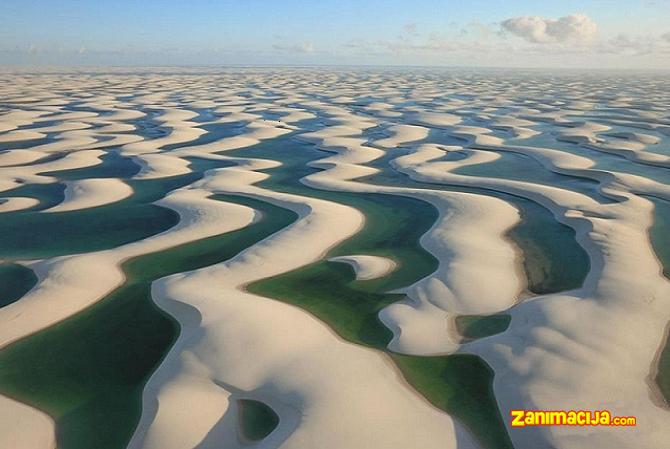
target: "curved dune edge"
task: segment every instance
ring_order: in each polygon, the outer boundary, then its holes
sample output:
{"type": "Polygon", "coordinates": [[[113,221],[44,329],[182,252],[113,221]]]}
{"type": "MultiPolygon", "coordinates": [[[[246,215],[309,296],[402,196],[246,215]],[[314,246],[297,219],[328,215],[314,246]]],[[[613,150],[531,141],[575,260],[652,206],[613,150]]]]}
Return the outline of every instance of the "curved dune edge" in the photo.
{"type": "Polygon", "coordinates": [[[49,416],[33,408],[0,395],[0,447],[16,449],[56,449],[56,444],[55,424],[49,416]]]}
{"type": "Polygon", "coordinates": [[[90,167],[101,163],[100,159],[105,153],[101,150],[82,150],[68,153],[64,157],[47,162],[37,163],[29,165],[12,167],[0,167],[0,192],[19,187],[26,184],[47,184],[56,182],[58,180],[44,173],[90,167]]]}
{"type": "Polygon", "coordinates": [[[22,210],[30,208],[39,204],[39,200],[34,198],[22,197],[9,197],[7,198],[0,198],[0,213],[5,212],[10,212],[22,210]]]}
{"type": "Polygon", "coordinates": [[[0,152],[0,167],[4,167],[25,164],[34,162],[46,156],[48,154],[38,151],[17,149],[15,150],[7,150],[3,152],[0,152]]]}
{"type": "MultiPolygon", "coordinates": [[[[517,181],[453,175],[446,162],[431,162],[428,149],[419,149],[416,154],[395,160],[396,167],[414,178],[434,182],[479,186],[527,197],[549,208],[558,220],[574,228],[580,242],[591,258],[591,270],[582,289],[562,294],[546,295],[523,303],[511,309],[512,321],[507,331],[480,342],[466,344],[464,350],[481,355],[496,371],[494,389],[501,408],[518,408],[519,404],[528,404],[526,408],[547,409],[609,409],[614,413],[638,416],[638,426],[628,432],[614,434],[607,429],[597,429],[581,438],[567,428],[553,431],[551,437],[540,429],[532,429],[528,432],[510,432],[514,443],[522,447],[545,440],[558,447],[604,447],[608,444],[654,448],[664,439],[663,432],[656,430],[667,417],[667,411],[657,407],[658,400],[651,400],[649,395],[658,394],[646,384],[650,364],[662,339],[668,315],[660,313],[660,297],[668,298],[669,284],[662,276],[646,232],[651,220],[651,204],[646,200],[628,193],[617,178],[629,178],[623,174],[605,181],[601,190],[627,199],[621,203],[600,204],[576,192],[517,181]],[[518,386],[518,378],[521,374],[529,380],[523,393],[518,386]],[[526,370],[528,366],[545,366],[553,372],[526,370]],[[619,362],[624,359],[635,368],[622,370],[619,362]],[[616,396],[602,392],[617,390],[616,396]]],[[[564,167],[577,170],[582,168],[573,164],[567,156],[562,162],[564,167]]],[[[650,182],[638,187],[661,187],[656,183],[650,182]]]]}
{"type": "MultiPolygon", "coordinates": [[[[604,206],[596,203],[592,200],[576,192],[569,192],[560,188],[546,187],[516,181],[484,179],[483,184],[493,189],[524,196],[539,202],[553,211],[558,220],[575,227],[582,244],[587,248],[592,260],[592,271],[581,295],[583,301],[585,305],[590,296],[594,296],[594,283],[598,285],[599,289],[607,293],[598,302],[602,304],[603,300],[614,301],[619,307],[619,301],[623,300],[622,290],[616,295],[609,295],[611,287],[607,284],[625,285],[626,296],[640,295],[635,290],[639,285],[639,281],[630,282],[630,278],[635,279],[635,276],[630,276],[630,267],[621,268],[618,275],[605,276],[603,281],[603,273],[608,272],[605,260],[611,264],[627,266],[630,257],[624,256],[626,244],[624,242],[636,241],[642,248],[635,257],[638,263],[645,259],[642,265],[636,267],[635,273],[649,280],[646,290],[653,298],[657,298],[658,292],[663,291],[667,292],[668,283],[658,275],[658,264],[654,257],[644,230],[648,225],[648,221],[641,221],[636,218],[640,216],[649,217],[648,202],[631,196],[621,190],[621,180],[628,183],[635,182],[634,190],[648,192],[652,191],[666,193],[668,188],[656,182],[645,180],[641,182],[640,177],[624,174],[617,174],[601,180],[604,184],[600,191],[628,200],[624,203],[604,206]],[[594,243],[594,226],[596,231],[607,222],[607,215],[623,223],[623,227],[617,228],[617,232],[624,232],[627,237],[623,238],[612,236],[613,229],[608,224],[602,231],[608,238],[597,238],[594,243]],[[597,250],[599,244],[613,240],[621,243],[621,260],[617,260],[610,245],[604,250],[597,250]],[[638,238],[631,235],[627,228],[638,229],[638,238]],[[593,212],[585,213],[577,212],[571,209],[587,210],[593,212]],[[589,232],[589,238],[586,238],[586,232],[589,232]],[[603,257],[603,251],[608,257],[603,257]]],[[[650,394],[649,388],[643,380],[647,378],[648,361],[653,359],[653,354],[662,338],[662,332],[663,326],[657,326],[657,331],[644,343],[639,342],[635,345],[637,349],[646,345],[645,350],[638,351],[635,356],[640,360],[639,371],[629,377],[627,394],[618,398],[618,403],[637,408],[656,425],[645,426],[647,447],[653,447],[662,441],[662,432],[651,433],[651,429],[656,428],[665,417],[666,412],[657,408],[653,401],[645,400],[650,394]]],[[[428,158],[421,160],[422,165],[421,170],[412,171],[398,162],[397,166],[412,176],[419,173],[416,178],[433,182],[446,182],[465,185],[482,186],[482,178],[475,179],[454,175],[444,170],[450,164],[454,169],[459,163],[436,162],[431,164],[428,158]]],[[[482,351],[474,351],[484,356],[486,360],[490,360],[492,348],[498,348],[505,347],[525,341],[524,348],[526,348],[529,336],[523,333],[526,329],[532,329],[535,334],[548,317],[561,316],[555,310],[554,313],[546,313],[534,320],[525,314],[522,323],[532,322],[534,326],[524,325],[521,338],[508,335],[514,334],[514,319],[511,326],[512,331],[493,338],[505,342],[503,346],[487,343],[482,351]]],[[[354,170],[350,163],[345,169],[346,162],[338,164],[339,160],[346,160],[345,152],[337,149],[338,155],[327,162],[319,161],[318,166],[336,171],[344,177],[352,174],[360,176],[370,171],[361,168],[354,170]]],[[[591,435],[581,440],[586,447],[596,442],[605,446],[607,441],[617,441],[620,445],[621,437],[613,437],[604,430],[595,437],[591,435]]],[[[505,399],[514,398],[509,403],[512,408],[522,399],[509,393],[520,391],[512,387],[507,383],[501,389],[501,381],[496,377],[496,393],[502,394],[505,399]]],[[[523,436],[516,436],[515,441],[520,444],[532,444],[531,441],[541,441],[543,437],[538,435],[542,430],[530,432],[523,436]]],[[[582,328],[584,335],[583,344],[592,345],[588,334],[592,331],[591,322],[603,319],[597,314],[590,320],[580,320],[579,323],[590,323],[582,328]]],[[[344,139],[335,140],[331,137],[329,142],[327,138],[321,143],[322,148],[330,144],[336,148],[346,147],[349,151],[360,150],[361,146],[347,147],[344,139]]],[[[510,354],[506,350],[503,357],[498,356],[499,363],[494,365],[494,369],[509,373],[509,363],[510,354]]],[[[520,354],[519,358],[533,358],[542,360],[542,356],[549,352],[531,353],[518,349],[512,350],[511,354],[520,354]]],[[[516,311],[532,307],[541,308],[537,304],[545,304],[538,299],[513,309],[513,318],[516,311]]],[[[605,408],[601,401],[602,396],[590,393],[593,409],[605,408]]],[[[609,366],[619,360],[620,353],[610,353],[610,359],[602,356],[603,361],[609,366]]],[[[573,392],[561,385],[560,398],[571,398],[575,397],[573,392]]],[[[544,375],[544,394],[556,387],[551,383],[551,379],[544,375]]],[[[496,141],[485,142],[481,139],[469,139],[472,144],[498,146],[496,141]]],[[[639,322],[642,327],[636,330],[632,330],[626,335],[636,335],[645,330],[643,318],[639,322]]],[[[611,378],[611,369],[603,368],[599,373],[604,379],[611,378]]],[[[621,336],[609,335],[600,341],[609,343],[621,336]]],[[[557,396],[552,395],[545,408],[553,408],[557,396]]],[[[575,436],[567,430],[562,434],[574,444],[575,436]]],[[[569,370],[573,364],[574,356],[565,361],[565,369],[569,370]]],[[[569,156],[563,163],[570,169],[579,170],[583,167],[570,166],[569,156]]],[[[584,379],[565,373],[561,379],[568,377],[578,382],[584,379]]],[[[668,320],[665,316],[651,321],[659,324],[664,323],[668,320]]],[[[567,403],[565,409],[578,409],[579,404],[567,403]]],[[[630,444],[634,444],[632,439],[641,437],[641,431],[636,431],[631,437],[630,444]]],[[[309,181],[324,176],[322,172],[308,177],[309,181]]],[[[551,440],[553,444],[562,444],[561,435],[551,440]]],[[[537,395],[533,395],[533,402],[528,408],[537,407],[537,395]]],[[[573,335],[580,324],[569,324],[573,335]]],[[[348,155],[349,160],[361,161],[360,157],[348,155]]],[[[621,328],[617,326],[611,326],[612,332],[619,332],[621,328]]],[[[399,336],[405,337],[408,333],[403,329],[399,336]]],[[[409,164],[411,155],[404,159],[405,164],[409,164]]],[[[637,307],[638,303],[631,303],[632,311],[637,307]]],[[[510,382],[516,382],[516,377],[510,376],[510,382]]],[[[543,342],[538,335],[533,341],[543,342]]],[[[547,297],[558,298],[562,295],[549,295],[547,297]]],[[[583,381],[581,391],[588,398],[588,393],[583,391],[583,381]]],[[[478,130],[468,129],[467,132],[479,132],[478,130]]],[[[616,268],[607,267],[614,272],[618,272],[616,268]]],[[[595,366],[591,365],[588,371],[593,370],[595,366]]],[[[621,313],[621,318],[625,317],[627,313],[621,313]]],[[[462,128],[459,132],[465,138],[462,128]]],[[[502,400],[503,410],[506,403],[502,400]]],[[[568,324],[575,320],[566,320],[568,324]]],[[[552,352],[556,351],[552,343],[552,352]]],[[[521,367],[530,362],[524,362],[521,367]]],[[[325,131],[319,133],[324,136],[325,131]]],[[[374,160],[374,155],[369,158],[374,160]]],[[[571,386],[576,386],[572,381],[571,386]]],[[[589,160],[588,166],[592,165],[589,160]]],[[[614,383],[612,389],[616,388],[614,383]]]]}
{"type": "Polygon", "coordinates": [[[422,140],[428,137],[429,129],[424,127],[411,125],[396,125],[389,128],[393,135],[392,137],[377,140],[373,143],[378,146],[384,148],[394,148],[403,144],[422,140]]]}
{"type": "MultiPolygon", "coordinates": [[[[170,230],[150,238],[110,250],[73,256],[65,256],[26,264],[33,269],[38,278],[38,283],[20,300],[0,309],[0,320],[5,324],[0,331],[0,348],[67,318],[107,295],[123,282],[123,274],[119,265],[129,258],[241,228],[252,222],[256,218],[253,210],[247,207],[208,199],[209,192],[198,190],[174,191],[158,203],[176,210],[180,216],[180,222],[170,230]]],[[[6,422],[10,425],[16,419],[21,419],[20,425],[7,427],[6,432],[0,432],[0,442],[5,440],[19,446],[6,446],[31,449],[40,448],[55,448],[55,423],[40,411],[4,397],[0,395],[0,416],[14,417],[6,422]]]]}
{"type": "Polygon", "coordinates": [[[207,132],[205,130],[196,127],[198,124],[189,120],[197,116],[197,113],[169,107],[159,107],[162,113],[154,119],[164,127],[170,129],[170,133],[166,136],[148,140],[142,140],[138,142],[132,142],[122,145],[121,154],[126,155],[131,155],[160,152],[161,147],[173,144],[178,144],[187,143],[196,139],[207,132]]]}
{"type": "MultiPolygon", "coordinates": [[[[433,204],[440,212],[439,220],[420,243],[441,261],[437,272],[406,290],[411,299],[385,309],[380,316],[396,335],[391,347],[409,353],[441,354],[459,350],[482,355],[496,371],[494,388],[502,411],[508,408],[610,408],[614,413],[638,416],[637,429],[596,429],[589,433],[568,429],[528,429],[510,433],[518,446],[566,448],[663,447],[667,441],[666,411],[655,406],[646,379],[668,321],[668,282],[662,280],[645,231],[651,222],[649,203],[636,194],[649,194],[670,200],[670,186],[646,176],[644,170],[667,167],[667,156],[649,152],[659,141],[654,135],[670,135],[667,113],[655,100],[635,99],[616,92],[616,80],[580,81],[562,94],[562,81],[543,79],[518,80],[531,93],[555,88],[552,98],[524,94],[521,103],[517,92],[503,88],[495,81],[472,84],[470,78],[449,77],[447,89],[428,78],[419,89],[404,91],[386,81],[413,82],[401,75],[371,74],[365,79],[349,72],[312,84],[314,72],[289,71],[271,78],[259,71],[188,78],[153,75],[125,78],[140,94],[125,100],[100,92],[104,83],[124,75],[106,75],[85,81],[72,79],[80,106],[94,108],[96,112],[66,110],[73,98],[41,88],[20,96],[13,86],[3,87],[7,102],[35,110],[0,113],[0,143],[9,144],[44,138],[27,153],[17,149],[0,152],[0,190],[59,181],[47,172],[97,165],[107,149],[124,145],[121,154],[145,161],[139,177],[158,178],[190,171],[183,158],[195,156],[226,160],[215,152],[244,147],[300,129],[300,120],[320,118],[308,128],[317,131],[300,136],[335,154],[311,165],[325,170],[303,180],[306,185],[334,190],[389,193],[417,197],[433,204]],[[551,210],[557,220],[573,228],[591,257],[591,272],[582,288],[561,294],[540,296],[516,305],[517,291],[524,281],[514,274],[513,246],[503,240],[506,230],[518,221],[518,212],[506,202],[476,195],[418,189],[378,187],[359,179],[377,172],[366,164],[402,147],[410,153],[393,161],[395,169],[421,181],[481,187],[528,198],[551,210]],[[532,157],[550,171],[595,179],[601,195],[614,201],[613,205],[567,189],[516,181],[456,175],[455,168],[496,158],[491,151],[514,151],[532,157]],[[453,314],[508,310],[513,317],[508,332],[464,345],[445,336],[444,324],[453,314]],[[163,151],[167,145],[191,144],[202,134],[194,121],[199,114],[183,108],[213,108],[213,120],[222,123],[245,122],[245,133],[212,143],[163,151]],[[120,122],[154,114],[169,135],[154,140],[131,134],[134,125],[120,122]],[[440,136],[458,139],[468,150],[433,143],[431,135],[402,136],[406,126],[439,129],[440,136]],[[542,125],[551,125],[551,137],[566,146],[546,144],[506,145],[507,138],[531,139],[539,134],[550,134],[542,125]],[[595,168],[598,161],[610,161],[611,155],[627,158],[637,170],[595,168]],[[242,76],[257,88],[232,86],[212,91],[212,80],[238,80],[242,76]],[[381,124],[392,136],[369,142],[366,131],[381,124]],[[177,103],[172,96],[185,82],[190,82],[189,103],[177,103]],[[451,149],[467,156],[459,161],[446,160],[451,149]],[[41,158],[66,152],[62,159],[39,163],[41,158]],[[493,248],[492,257],[483,259],[484,249],[493,248]],[[273,99],[265,98],[267,88],[273,89],[273,99]],[[287,75],[288,85],[274,85],[287,75]]],[[[222,416],[229,399],[243,394],[245,355],[231,349],[226,360],[239,371],[221,380],[209,366],[219,355],[190,341],[180,360],[189,366],[177,375],[204,381],[192,389],[166,391],[177,402],[201,394],[213,426],[210,442],[217,442],[231,419],[222,416]],[[199,365],[198,356],[207,357],[207,364],[199,365]],[[213,376],[218,389],[210,388],[213,376]]],[[[77,264],[61,259],[32,263],[46,274],[39,287],[70,295],[63,312],[43,292],[39,304],[12,309],[26,331],[31,313],[36,315],[38,327],[49,325],[46,314],[66,315],[93,301],[86,284],[67,292],[55,283],[63,272],[67,283],[84,262],[119,268],[90,256],[77,264]]],[[[253,312],[232,304],[199,322],[183,306],[178,312],[194,326],[193,339],[220,333],[218,318],[243,316],[247,327],[258,325],[253,312]]],[[[667,98],[662,84],[639,79],[639,85],[662,100],[667,98]]],[[[273,162],[247,161],[238,170],[273,166],[273,162]]],[[[182,292],[166,280],[165,295],[157,282],[157,297],[182,292]]],[[[243,339],[259,330],[231,330],[226,337],[243,339]]],[[[164,422],[190,418],[175,406],[164,422]]],[[[263,395],[273,396],[277,385],[272,378],[263,383],[263,395]]],[[[290,428],[297,409],[288,404],[284,422],[290,428]]],[[[289,442],[293,446],[308,446],[304,431],[289,442]]],[[[121,280],[112,275],[102,283],[112,288],[121,280]]],[[[311,407],[331,396],[309,396],[311,407]]],[[[36,301],[34,291],[16,303],[36,301]]],[[[237,171],[214,172],[208,181],[237,171]]],[[[257,367],[262,376],[273,360],[257,367]]],[[[251,210],[234,212],[253,220],[251,210]]],[[[250,192],[270,201],[268,192],[250,192]]],[[[204,302],[220,300],[208,292],[204,302]]],[[[0,314],[4,324],[15,317],[0,314]]],[[[294,353],[296,366],[303,357],[294,353]]],[[[282,334],[270,324],[274,336],[282,334]]],[[[290,329],[293,321],[281,321],[290,329]]]]}
{"type": "Polygon", "coordinates": [[[133,194],[133,189],[121,180],[110,178],[103,178],[101,179],[85,179],[65,182],[64,200],[59,204],[43,211],[47,213],[71,211],[95,207],[113,203],[129,197],[133,194]]]}
{"type": "Polygon", "coordinates": [[[0,309],[0,321],[6,324],[0,329],[0,348],[6,346],[12,342],[62,320],[83,309],[106,295],[123,282],[123,274],[119,265],[127,259],[241,228],[255,220],[255,212],[248,207],[209,199],[210,191],[192,189],[174,191],[156,204],[171,208],[179,213],[180,221],[176,226],[162,233],[140,241],[127,244],[113,249],[85,254],[59,257],[26,263],[37,274],[38,282],[21,300],[0,309]]]}
{"type": "Polygon", "coordinates": [[[15,110],[11,110],[2,115],[2,120],[0,123],[0,132],[7,134],[3,134],[11,136],[9,132],[17,129],[22,126],[31,125],[40,117],[49,113],[46,111],[37,111],[15,110]]]}
{"type": "MultiPolygon", "coordinates": [[[[431,406],[413,392],[395,372],[387,358],[378,352],[343,342],[325,325],[300,309],[242,291],[243,286],[257,280],[292,270],[320,258],[330,247],[355,233],[364,219],[355,209],[327,201],[264,190],[250,184],[268,176],[236,168],[211,170],[199,184],[217,192],[240,194],[269,201],[298,213],[298,221],[223,263],[159,280],[153,284],[152,295],[157,304],[177,318],[183,328],[179,339],[145,388],[142,419],[128,448],[168,448],[195,447],[234,429],[237,421],[234,407],[229,407],[241,394],[269,405],[280,417],[279,427],[264,440],[264,444],[293,448],[308,448],[316,435],[330,435],[318,444],[326,448],[359,447],[457,447],[475,447],[467,433],[446,415],[431,406]],[[250,346],[254,348],[254,358],[247,357],[250,346]],[[374,426],[368,425],[371,417],[376,421],[374,426]]],[[[238,447],[234,441],[226,440],[227,447],[238,447]]]]}
{"type": "MultiPolygon", "coordinates": [[[[385,151],[365,145],[365,140],[351,137],[369,126],[369,119],[362,119],[340,110],[337,120],[350,126],[336,126],[313,133],[301,134],[299,138],[316,142],[318,147],[337,154],[314,162],[309,165],[325,169],[305,177],[301,182],[319,189],[403,195],[424,200],[438,209],[440,216],[433,228],[421,240],[421,244],[439,260],[439,267],[435,273],[402,290],[409,299],[389,306],[380,312],[379,318],[395,334],[388,349],[412,355],[432,355],[449,353],[458,349],[460,345],[450,316],[464,314],[490,314],[505,310],[515,303],[525,283],[516,250],[504,235],[519,221],[519,212],[513,207],[500,199],[467,193],[397,187],[386,187],[355,181],[363,176],[374,174],[377,170],[363,165],[384,155],[385,151]],[[492,283],[478,282],[483,278],[490,278],[492,283]]],[[[437,158],[445,153],[440,150],[437,158]]]]}
{"type": "Polygon", "coordinates": [[[391,259],[379,256],[365,255],[348,255],[329,258],[327,261],[344,263],[349,265],[354,269],[356,280],[370,280],[383,277],[392,272],[397,266],[396,262],[391,259]]]}

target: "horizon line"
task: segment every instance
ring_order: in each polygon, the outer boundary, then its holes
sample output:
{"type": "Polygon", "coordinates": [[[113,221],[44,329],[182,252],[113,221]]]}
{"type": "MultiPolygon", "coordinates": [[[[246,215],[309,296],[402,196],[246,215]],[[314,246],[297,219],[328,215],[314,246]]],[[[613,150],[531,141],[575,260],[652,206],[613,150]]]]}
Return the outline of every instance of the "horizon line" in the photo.
{"type": "Polygon", "coordinates": [[[440,69],[516,71],[544,71],[553,70],[563,72],[578,71],[644,73],[649,72],[661,73],[670,72],[670,67],[647,67],[643,68],[623,67],[585,67],[524,66],[452,65],[412,65],[390,64],[279,64],[272,63],[262,64],[172,64],[161,65],[123,64],[119,65],[111,64],[102,65],[98,64],[59,65],[47,64],[6,64],[0,63],[0,70],[11,70],[15,69],[26,70],[34,69],[69,70],[102,69],[200,69],[204,68],[208,69],[245,68],[353,68],[386,69],[440,69]]]}

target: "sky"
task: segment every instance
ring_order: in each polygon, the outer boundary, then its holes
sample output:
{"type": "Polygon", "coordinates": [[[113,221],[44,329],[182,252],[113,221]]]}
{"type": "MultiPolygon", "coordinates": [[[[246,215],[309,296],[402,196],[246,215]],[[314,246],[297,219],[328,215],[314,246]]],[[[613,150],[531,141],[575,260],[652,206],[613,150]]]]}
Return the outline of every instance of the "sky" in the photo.
{"type": "Polygon", "coordinates": [[[225,65],[374,65],[646,69],[670,69],[670,0],[595,0],[585,1],[515,0],[501,1],[471,0],[313,0],[188,0],[0,0],[0,66],[154,66],[225,65]]]}

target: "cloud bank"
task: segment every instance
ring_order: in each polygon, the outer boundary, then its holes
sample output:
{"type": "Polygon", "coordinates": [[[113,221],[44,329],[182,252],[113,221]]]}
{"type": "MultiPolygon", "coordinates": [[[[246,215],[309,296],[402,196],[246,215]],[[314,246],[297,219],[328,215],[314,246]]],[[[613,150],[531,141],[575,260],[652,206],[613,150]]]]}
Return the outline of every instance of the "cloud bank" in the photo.
{"type": "Polygon", "coordinates": [[[283,52],[294,53],[301,54],[299,53],[306,54],[313,53],[315,50],[314,45],[310,42],[302,42],[304,43],[292,45],[276,44],[272,46],[273,50],[283,52]]]}
{"type": "Polygon", "coordinates": [[[503,21],[501,25],[504,30],[529,42],[542,44],[553,43],[585,43],[591,41],[595,36],[598,28],[596,23],[584,14],[576,13],[556,19],[539,17],[540,16],[528,16],[514,17],[503,21]]]}

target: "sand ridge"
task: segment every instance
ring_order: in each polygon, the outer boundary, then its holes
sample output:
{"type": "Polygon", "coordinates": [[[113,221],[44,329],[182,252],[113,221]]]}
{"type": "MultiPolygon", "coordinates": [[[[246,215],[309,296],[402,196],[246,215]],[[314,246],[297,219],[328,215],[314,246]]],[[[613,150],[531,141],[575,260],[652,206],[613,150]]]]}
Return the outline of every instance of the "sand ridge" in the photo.
{"type": "MultiPolygon", "coordinates": [[[[610,409],[614,414],[638,416],[636,429],[507,429],[516,447],[596,448],[633,447],[656,449],[667,441],[667,411],[648,383],[654,359],[664,343],[670,287],[649,238],[654,206],[643,194],[670,200],[667,178],[669,132],[667,81],[651,77],[633,81],[613,75],[583,80],[564,75],[416,71],[412,73],[308,69],[203,69],[197,74],[159,70],[141,74],[105,73],[95,76],[41,74],[39,84],[19,74],[0,75],[6,111],[0,113],[0,213],[5,214],[79,211],[116,202],[136,194],[122,178],[62,180],[57,171],[102,167],[110,151],[141,166],[132,178],[159,181],[192,172],[195,160],[234,165],[206,170],[202,178],[169,193],[156,204],[178,211],[180,223],[163,233],[109,250],[21,262],[35,271],[39,283],[20,300],[0,309],[0,348],[62,320],[104,297],[124,281],[120,264],[129,258],[245,227],[261,217],[251,208],[208,198],[214,193],[244,195],[292,210],[301,217],[295,223],[220,264],[158,280],[151,286],[154,300],[181,323],[183,333],[144,390],[143,414],[130,448],[181,448],[236,447],[237,398],[257,399],[270,405],[280,416],[280,425],[260,446],[312,448],[316,437],[330,435],[319,447],[478,447],[461,424],[429,405],[399,377],[380,353],[342,341],[324,324],[298,308],[245,292],[244,285],[320,260],[329,248],[358,232],[365,218],[354,208],[304,195],[284,193],[254,186],[281,164],[271,159],[237,158],[232,151],[278,140],[280,151],[300,151],[290,143],[299,141],[329,153],[308,164],[304,189],[407,196],[430,203],[439,217],[419,243],[440,262],[435,272],[401,290],[408,299],[385,307],[378,316],[395,334],[388,348],[406,354],[434,355],[458,352],[479,354],[495,370],[494,392],[503,416],[508,409],[610,409]],[[591,261],[589,274],[581,288],[518,300],[527,281],[519,267],[518,249],[506,236],[522,219],[516,206],[485,191],[520,196],[549,210],[556,221],[573,229],[591,261]],[[455,337],[454,316],[508,313],[513,318],[506,332],[466,343],[455,337]],[[66,200],[46,211],[24,212],[39,203],[29,195],[9,196],[15,188],[64,183],[66,200]],[[553,178],[552,184],[495,172],[507,153],[529,158],[553,178]],[[207,125],[235,131],[209,142],[207,125]],[[461,174],[467,168],[483,168],[479,176],[461,174]],[[458,191],[448,186],[471,188],[480,193],[458,191]]],[[[39,411],[0,397],[0,415],[22,421],[4,426],[1,439],[20,449],[53,447],[54,423],[39,411]]],[[[389,260],[356,254],[338,260],[354,265],[359,281],[384,276],[393,268],[389,260]]]]}

